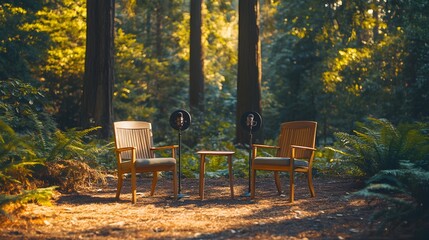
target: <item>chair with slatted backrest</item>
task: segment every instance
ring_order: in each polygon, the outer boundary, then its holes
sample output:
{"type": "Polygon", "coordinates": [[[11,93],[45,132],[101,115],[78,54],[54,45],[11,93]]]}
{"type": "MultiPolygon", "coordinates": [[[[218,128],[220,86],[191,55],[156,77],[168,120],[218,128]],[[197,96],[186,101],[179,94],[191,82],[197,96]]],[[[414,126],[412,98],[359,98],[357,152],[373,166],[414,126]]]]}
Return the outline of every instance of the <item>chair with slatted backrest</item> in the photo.
{"type": "Polygon", "coordinates": [[[278,192],[281,193],[281,188],[279,172],[284,171],[289,172],[290,196],[290,202],[294,202],[294,172],[306,173],[311,196],[314,197],[315,193],[312,178],[312,166],[316,148],[315,149],[317,123],[312,121],[297,121],[293,122],[286,122],[281,124],[280,133],[278,141],[278,146],[273,146],[257,144],[252,144],[251,193],[252,200],[255,196],[256,171],[259,170],[274,171],[275,181],[278,192]],[[276,155],[273,157],[258,156],[258,149],[276,149],[276,155]]]}
{"type": "Polygon", "coordinates": [[[120,121],[114,123],[115,149],[117,159],[118,171],[118,181],[116,198],[119,199],[123,182],[123,175],[127,173],[131,173],[131,180],[132,202],[134,205],[136,202],[136,173],[152,172],[153,176],[151,188],[151,197],[154,193],[159,171],[171,171],[173,175],[173,187],[174,199],[177,199],[177,181],[176,166],[175,151],[177,145],[158,147],[153,147],[153,139],[151,123],[139,121],[120,121]],[[157,150],[171,150],[171,157],[156,158],[154,152],[157,150]]]}

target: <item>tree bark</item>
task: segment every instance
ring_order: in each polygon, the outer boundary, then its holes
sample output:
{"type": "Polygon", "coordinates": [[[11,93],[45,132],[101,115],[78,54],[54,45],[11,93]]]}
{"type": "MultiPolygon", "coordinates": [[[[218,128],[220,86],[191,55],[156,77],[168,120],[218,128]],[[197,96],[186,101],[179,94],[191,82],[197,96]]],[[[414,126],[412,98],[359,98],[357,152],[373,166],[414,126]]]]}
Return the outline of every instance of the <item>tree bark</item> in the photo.
{"type": "Polygon", "coordinates": [[[111,136],[112,115],[113,111],[112,106],[112,100],[114,76],[113,68],[114,62],[114,0],[87,0],[87,21],[85,69],[82,100],[81,123],[81,127],[86,128],[97,126],[102,127],[98,134],[99,137],[107,139],[111,136]]]}
{"type": "MultiPolygon", "coordinates": [[[[237,143],[245,144],[249,143],[249,132],[247,132],[241,127],[240,123],[241,115],[248,111],[254,111],[261,114],[261,80],[262,76],[261,67],[261,46],[259,36],[259,0],[239,0],[239,28],[238,61],[237,92],[236,130],[236,139],[237,143]]],[[[261,141],[262,132],[260,129],[253,138],[256,141],[261,141]]]]}
{"type": "Polygon", "coordinates": [[[196,1],[191,1],[190,6],[191,17],[190,20],[190,92],[189,90],[190,98],[190,107],[192,112],[198,111],[200,112],[204,111],[204,53],[201,41],[202,33],[202,17],[201,13],[202,5],[202,0],[194,0],[196,1]]]}

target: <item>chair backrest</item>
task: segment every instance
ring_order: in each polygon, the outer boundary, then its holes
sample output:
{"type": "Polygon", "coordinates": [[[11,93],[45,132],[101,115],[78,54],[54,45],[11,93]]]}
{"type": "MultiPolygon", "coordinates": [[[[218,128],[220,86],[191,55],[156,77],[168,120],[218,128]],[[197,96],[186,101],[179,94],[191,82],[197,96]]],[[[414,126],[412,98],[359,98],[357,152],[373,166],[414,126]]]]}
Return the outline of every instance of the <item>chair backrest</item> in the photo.
{"type": "MultiPolygon", "coordinates": [[[[286,122],[281,124],[280,134],[279,139],[279,146],[280,148],[277,153],[277,157],[291,157],[291,145],[296,145],[310,147],[315,148],[316,136],[317,122],[309,121],[295,121],[293,122],[286,122]]],[[[296,152],[296,158],[301,158],[306,159],[310,158],[312,151],[298,150],[296,152]]]]}
{"type": "MultiPolygon", "coordinates": [[[[115,148],[132,147],[136,147],[136,159],[147,158],[153,158],[153,153],[149,150],[153,145],[153,137],[151,123],[147,122],[137,121],[118,121],[120,122],[114,122],[115,148]]],[[[131,155],[130,151],[122,152],[121,159],[131,159],[131,155]]]]}

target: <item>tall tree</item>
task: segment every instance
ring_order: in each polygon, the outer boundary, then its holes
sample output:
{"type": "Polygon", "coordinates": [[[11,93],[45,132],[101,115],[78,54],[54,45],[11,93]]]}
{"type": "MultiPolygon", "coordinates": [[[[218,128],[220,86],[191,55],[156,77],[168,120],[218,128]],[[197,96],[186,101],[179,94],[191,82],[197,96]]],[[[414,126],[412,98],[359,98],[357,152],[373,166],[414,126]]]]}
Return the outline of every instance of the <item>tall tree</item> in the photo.
{"type": "MultiPolygon", "coordinates": [[[[261,113],[261,80],[262,76],[261,67],[261,48],[259,36],[259,0],[239,0],[239,36],[238,59],[237,94],[236,128],[236,141],[239,143],[249,143],[249,134],[241,129],[240,123],[241,115],[248,111],[255,111],[261,113]]],[[[259,132],[255,139],[261,138],[262,134],[259,132]]]]}
{"type": "Polygon", "coordinates": [[[202,16],[201,12],[202,8],[202,0],[196,0],[190,2],[190,92],[189,90],[190,98],[190,105],[192,112],[197,110],[200,112],[204,110],[204,53],[201,41],[202,35],[202,16]]]}
{"type": "Polygon", "coordinates": [[[112,94],[114,78],[113,79],[114,49],[114,12],[115,0],[93,0],[87,2],[87,37],[86,46],[85,69],[82,102],[81,125],[84,129],[93,126],[101,126],[102,128],[99,132],[99,137],[107,138],[111,135],[112,113],[112,94]]]}

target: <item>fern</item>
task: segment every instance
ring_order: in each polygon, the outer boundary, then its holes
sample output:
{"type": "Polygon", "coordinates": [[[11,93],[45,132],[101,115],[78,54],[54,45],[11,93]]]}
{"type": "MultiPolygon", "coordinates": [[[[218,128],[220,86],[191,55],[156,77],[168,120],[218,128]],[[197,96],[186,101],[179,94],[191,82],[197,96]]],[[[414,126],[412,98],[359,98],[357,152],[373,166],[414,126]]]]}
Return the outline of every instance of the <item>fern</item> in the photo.
{"type": "Polygon", "coordinates": [[[32,176],[32,172],[31,168],[36,165],[40,165],[44,163],[44,159],[36,157],[35,148],[27,136],[20,136],[16,134],[12,128],[0,120],[0,138],[2,142],[0,145],[0,192],[4,192],[19,191],[23,187],[31,185],[29,178],[32,176]]]}
{"type": "Polygon", "coordinates": [[[41,188],[33,190],[25,190],[20,194],[14,195],[0,194],[0,214],[5,216],[11,218],[11,214],[13,211],[26,204],[32,202],[42,205],[50,206],[52,204],[51,201],[54,191],[56,187],[51,187],[47,188],[41,188]]]}
{"type": "Polygon", "coordinates": [[[372,217],[372,221],[380,219],[382,220],[381,228],[388,228],[392,229],[404,222],[413,223],[417,223],[429,217],[429,172],[417,166],[409,161],[400,161],[400,169],[388,170],[384,170],[370,178],[367,182],[367,187],[351,195],[354,196],[362,196],[368,199],[378,199],[388,203],[388,207],[375,212],[372,217]]]}
{"type": "Polygon", "coordinates": [[[0,119],[14,129],[17,134],[24,135],[34,138],[31,141],[41,150],[45,149],[46,145],[49,141],[50,135],[54,132],[56,125],[52,117],[45,111],[43,111],[45,105],[48,103],[41,91],[37,89],[29,84],[17,79],[9,79],[7,80],[0,80],[0,92],[9,93],[0,96],[0,119]]]}
{"type": "Polygon", "coordinates": [[[94,144],[90,144],[84,141],[84,137],[85,137],[91,132],[95,131],[101,127],[94,127],[79,131],[75,129],[71,129],[65,132],[57,131],[55,132],[55,136],[53,140],[55,144],[49,152],[48,156],[45,157],[47,162],[53,161],[61,159],[77,159],[81,160],[86,157],[94,159],[97,157],[98,150],[96,149],[99,147],[94,144]]]}
{"type": "Polygon", "coordinates": [[[429,136],[423,132],[428,124],[403,124],[396,128],[388,121],[384,119],[368,118],[368,121],[364,123],[357,122],[358,130],[355,130],[353,135],[341,132],[334,133],[337,140],[334,147],[328,148],[338,154],[338,158],[354,166],[360,170],[361,174],[370,177],[382,170],[393,169],[398,169],[400,161],[406,159],[416,161],[423,159],[427,159],[429,152],[429,136]]]}

